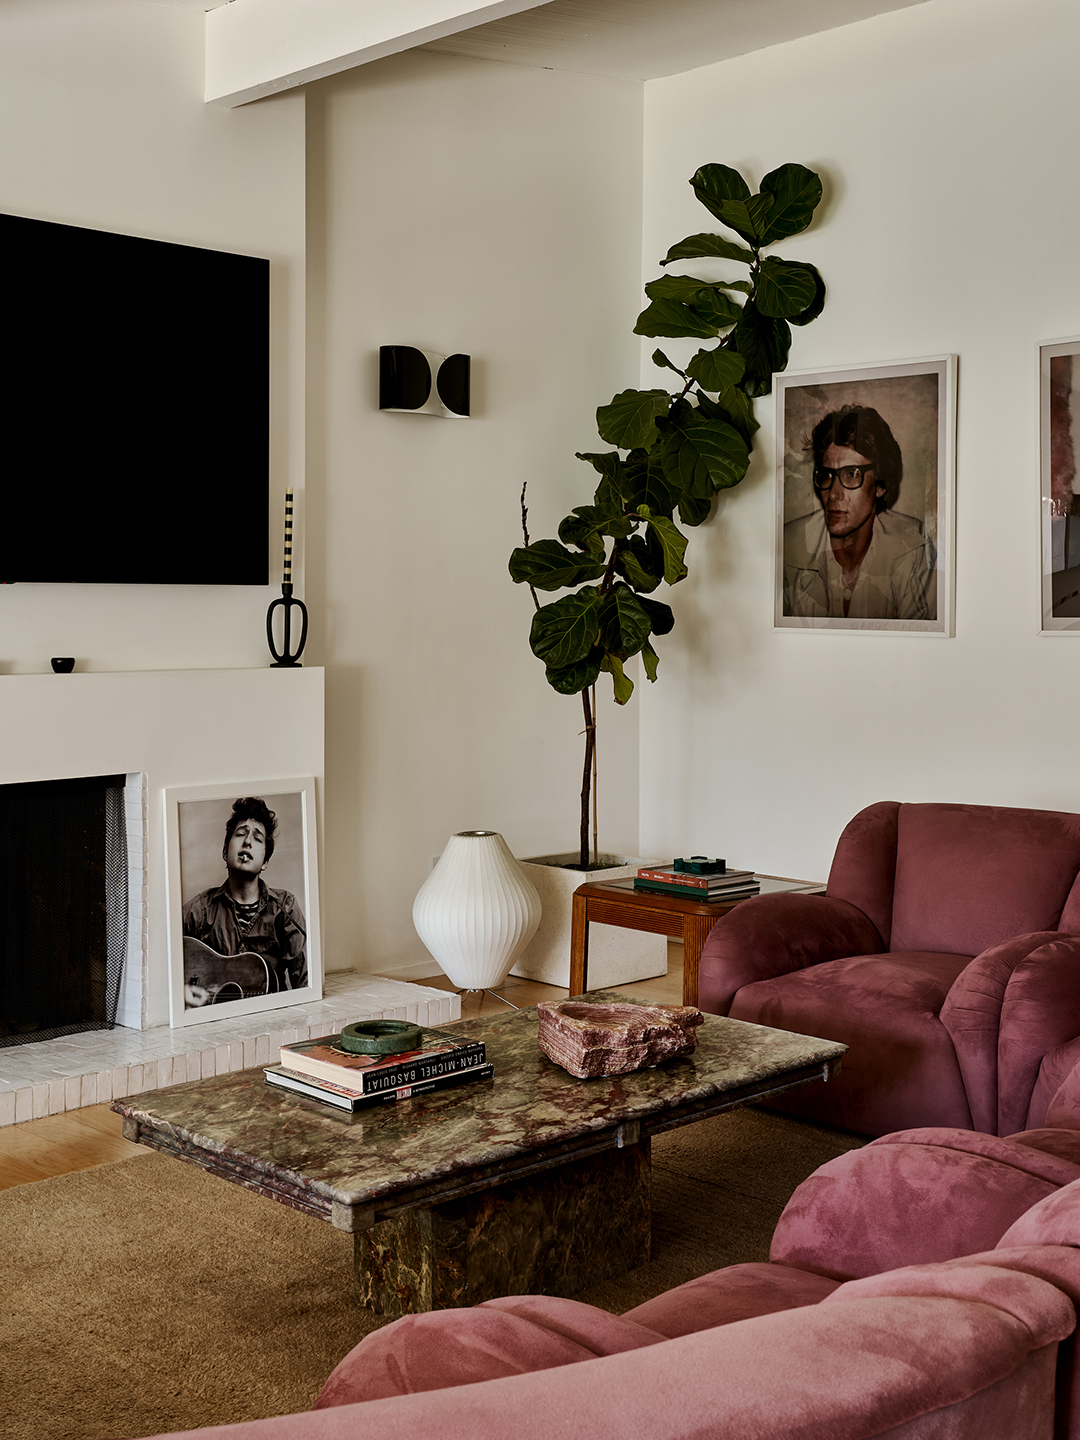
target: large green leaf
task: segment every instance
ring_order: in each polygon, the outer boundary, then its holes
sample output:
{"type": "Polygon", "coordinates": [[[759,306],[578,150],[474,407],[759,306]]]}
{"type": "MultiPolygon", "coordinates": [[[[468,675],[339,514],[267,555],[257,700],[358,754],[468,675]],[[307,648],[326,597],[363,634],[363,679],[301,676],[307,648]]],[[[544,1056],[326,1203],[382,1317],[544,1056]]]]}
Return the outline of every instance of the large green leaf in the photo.
{"type": "Polygon", "coordinates": [[[627,506],[636,511],[640,505],[647,505],[653,513],[671,514],[678,497],[673,493],[664,473],[659,457],[654,452],[634,452],[629,456],[621,474],[621,496],[627,506]]]}
{"type": "Polygon", "coordinates": [[[770,244],[806,229],[822,196],[822,188],[819,176],[799,164],[785,164],[764,177],[760,185],[761,192],[773,198],[767,226],[761,237],[761,244],[770,244]]]}
{"type": "Polygon", "coordinates": [[[693,304],[699,291],[708,286],[709,282],[689,276],[666,275],[647,283],[645,287],[646,296],[651,300],[671,300],[687,304],[693,304]]]}
{"type": "MultiPolygon", "coordinates": [[[[589,506],[575,507],[573,513],[562,521],[558,531],[559,538],[565,545],[574,545],[594,557],[606,557],[606,545],[604,536],[624,537],[632,533],[633,523],[622,518],[620,510],[613,513],[607,507],[589,506]]],[[[594,575],[585,578],[599,578],[594,575]]]]}
{"type": "Polygon", "coordinates": [[[576,452],[576,458],[591,464],[601,475],[613,481],[616,481],[621,465],[621,458],[616,451],[601,453],[590,453],[576,452]]]}
{"type": "Polygon", "coordinates": [[[730,386],[719,392],[716,399],[699,390],[697,394],[699,413],[708,418],[728,421],[742,434],[749,448],[752,443],[752,436],[759,426],[753,412],[752,402],[743,389],[737,386],[730,386]]]}
{"type": "Polygon", "coordinates": [[[706,499],[739,482],[745,474],[749,461],[749,449],[743,437],[727,422],[707,418],[682,401],[665,422],[661,459],[669,484],[699,499],[706,499]]]}
{"type": "Polygon", "coordinates": [[[635,535],[617,548],[614,560],[614,569],[635,591],[648,593],[657,588],[664,578],[662,552],[659,556],[659,565],[655,564],[657,557],[653,549],[643,537],[635,535]]]}
{"type": "Polygon", "coordinates": [[[514,550],[509,563],[510,574],[516,583],[526,582],[537,588],[551,591],[599,578],[604,574],[605,561],[590,559],[580,554],[576,555],[554,540],[542,540],[514,550]]]}
{"type": "Polygon", "coordinates": [[[727,388],[718,395],[718,403],[724,415],[743,436],[749,447],[752,442],[752,436],[760,427],[754,414],[752,399],[743,389],[737,386],[727,388]]]}
{"type": "Polygon", "coordinates": [[[680,259],[713,258],[731,259],[747,265],[753,265],[756,260],[755,253],[721,236],[707,233],[702,233],[688,237],[670,248],[667,255],[660,263],[666,265],[680,259]]]}
{"type": "Polygon", "coordinates": [[[680,523],[694,529],[708,519],[712,508],[712,499],[699,499],[690,495],[684,491],[679,498],[678,509],[680,523]]]}
{"type": "Polygon", "coordinates": [[[622,502],[617,482],[622,462],[617,451],[600,454],[576,452],[576,458],[591,464],[599,473],[601,477],[594,494],[594,505],[612,515],[622,514],[622,502]]]}
{"type": "Polygon", "coordinates": [[[719,289],[701,290],[692,308],[697,315],[721,330],[736,323],[741,313],[741,308],[719,289]]]}
{"type": "MultiPolygon", "coordinates": [[[[566,544],[582,544],[580,537],[591,531],[600,536],[608,536],[618,539],[625,538],[634,532],[637,523],[631,518],[626,518],[621,498],[617,497],[614,506],[602,505],[575,507],[574,512],[559,525],[559,538],[566,544]]],[[[593,544],[581,546],[593,553],[599,553],[593,544]]]]}
{"type": "Polygon", "coordinates": [[[625,659],[637,653],[651,632],[651,621],[639,598],[629,586],[619,583],[604,596],[600,606],[600,640],[607,652],[625,659]]]}
{"type": "Polygon", "coordinates": [[[749,187],[740,173],[733,168],[714,162],[699,168],[689,182],[700,200],[718,218],[723,218],[717,207],[727,203],[747,201],[751,195],[749,187]]]}
{"type": "Polygon", "coordinates": [[[657,438],[656,418],[667,413],[672,401],[670,393],[664,390],[645,391],[627,390],[616,395],[609,405],[599,407],[596,413],[598,431],[602,439],[623,449],[651,446],[657,438]]]}
{"type": "Polygon", "coordinates": [[[594,587],[585,587],[578,592],[542,607],[534,613],[530,634],[530,644],[534,654],[551,670],[563,670],[587,658],[600,637],[600,591],[594,587]]]}
{"type": "Polygon", "coordinates": [[[712,305],[707,295],[720,294],[726,289],[749,293],[752,287],[748,281],[719,282],[707,281],[691,276],[666,275],[646,284],[645,289],[646,295],[652,300],[670,300],[693,306],[700,310],[708,311],[712,305]]]}
{"type": "Polygon", "coordinates": [[[666,368],[671,370],[685,379],[687,374],[673,363],[662,350],[658,349],[653,352],[651,359],[654,365],[660,368],[666,368]]]}
{"type": "Polygon", "coordinates": [[[659,657],[647,641],[643,646],[641,652],[642,663],[649,681],[653,683],[656,682],[659,657]]]}
{"type": "Polygon", "coordinates": [[[652,632],[657,635],[665,635],[673,629],[675,622],[674,614],[670,607],[664,603],[639,596],[639,603],[650,618],[652,632]]]}
{"type": "Polygon", "coordinates": [[[712,164],[701,167],[689,181],[697,197],[716,217],[758,248],[769,226],[774,203],[772,194],[751,195],[741,175],[727,166],[712,164]]]}
{"type": "Polygon", "coordinates": [[[794,261],[786,261],[787,265],[807,272],[813,278],[815,289],[814,297],[809,306],[799,314],[788,317],[791,324],[802,326],[810,323],[820,315],[824,307],[826,292],[825,284],[820,274],[815,267],[807,262],[794,261]]]}
{"type": "Polygon", "coordinates": [[[687,372],[704,390],[718,392],[741,381],[745,368],[745,362],[738,352],[717,347],[710,350],[701,349],[688,364],[687,372]]]}
{"type": "Polygon", "coordinates": [[[801,266],[792,264],[777,257],[769,257],[762,262],[755,297],[756,307],[762,315],[777,318],[790,318],[807,310],[814,301],[817,289],[814,276],[801,266]]]}
{"type": "Polygon", "coordinates": [[[633,694],[633,682],[625,675],[621,661],[617,656],[607,654],[604,658],[600,669],[612,674],[613,681],[614,697],[617,704],[622,705],[626,704],[633,694]]]}
{"type": "Polygon", "coordinates": [[[596,559],[606,556],[606,547],[596,525],[588,523],[578,516],[572,515],[564,519],[559,525],[558,534],[560,540],[566,545],[575,547],[596,559]]]}
{"type": "Polygon", "coordinates": [[[786,368],[791,336],[789,327],[785,321],[761,315],[752,301],[747,301],[738,324],[732,334],[735,344],[747,363],[742,388],[750,397],[770,394],[772,375],[786,368]]]}
{"type": "Polygon", "coordinates": [[[618,513],[621,507],[621,500],[620,493],[613,481],[605,477],[600,480],[594,493],[594,504],[610,513],[618,513]]]}
{"type": "Polygon", "coordinates": [[[651,337],[679,338],[683,337],[710,338],[718,335],[718,327],[695,309],[686,304],[670,300],[654,300],[638,317],[634,330],[635,334],[651,337]]]}
{"type": "Polygon", "coordinates": [[[638,511],[647,520],[651,533],[659,543],[663,554],[664,578],[668,584],[676,584],[689,573],[683,559],[688,541],[668,517],[652,515],[646,506],[641,506],[638,511]]]}
{"type": "Polygon", "coordinates": [[[568,695],[575,694],[595,684],[600,672],[603,652],[597,645],[585,659],[565,668],[557,669],[547,666],[546,671],[547,681],[557,692],[568,695]]]}

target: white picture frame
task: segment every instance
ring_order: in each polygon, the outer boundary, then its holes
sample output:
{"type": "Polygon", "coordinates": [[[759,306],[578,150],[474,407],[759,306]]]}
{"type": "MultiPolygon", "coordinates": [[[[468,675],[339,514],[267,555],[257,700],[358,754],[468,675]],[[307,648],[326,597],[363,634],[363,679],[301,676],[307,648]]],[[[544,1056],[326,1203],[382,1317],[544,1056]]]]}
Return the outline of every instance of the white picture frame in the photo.
{"type": "Polygon", "coordinates": [[[1041,634],[1080,634],[1080,416],[1080,336],[1039,345],[1039,459],[1041,527],[1041,634]]]}
{"type": "MultiPolygon", "coordinates": [[[[850,632],[871,631],[951,637],[954,633],[955,473],[957,356],[945,355],[898,363],[788,372],[776,377],[776,529],[774,583],[774,628],[850,632]],[[826,477],[826,491],[818,487],[815,448],[836,421],[832,418],[849,406],[876,412],[870,423],[880,435],[883,485],[871,466],[864,484],[865,521],[876,533],[874,559],[846,573],[836,559],[843,533],[834,531],[825,514],[826,497],[841,484],[826,477]]],[[[844,523],[844,516],[833,511],[836,525],[844,523]]]]}
{"type": "Polygon", "coordinates": [[[287,1007],[323,998],[323,981],[318,902],[315,778],[243,780],[223,784],[165,789],[165,808],[170,999],[170,1023],[174,1028],[287,1007]],[[257,849],[263,824],[256,815],[253,819],[252,857],[241,855],[236,864],[245,867],[247,874],[227,868],[223,853],[235,804],[243,798],[258,799],[276,816],[271,857],[262,870],[257,849]],[[251,879],[258,893],[257,911],[235,906],[231,887],[242,885],[251,879]],[[250,925],[243,952],[229,947],[229,935],[237,945],[244,925],[250,925]],[[206,952],[184,943],[193,939],[206,946],[206,952]],[[302,953],[296,954],[302,931],[302,953]]]}

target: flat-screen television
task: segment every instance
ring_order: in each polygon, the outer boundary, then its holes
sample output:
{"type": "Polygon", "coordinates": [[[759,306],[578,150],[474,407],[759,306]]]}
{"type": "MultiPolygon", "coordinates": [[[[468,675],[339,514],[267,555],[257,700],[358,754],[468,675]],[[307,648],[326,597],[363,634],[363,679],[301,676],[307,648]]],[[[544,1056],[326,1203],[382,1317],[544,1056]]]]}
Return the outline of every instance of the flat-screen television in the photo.
{"type": "Polygon", "coordinates": [[[4,542],[0,550],[0,581],[267,585],[269,577],[269,260],[3,214],[0,218],[0,463],[3,475],[4,542]]]}

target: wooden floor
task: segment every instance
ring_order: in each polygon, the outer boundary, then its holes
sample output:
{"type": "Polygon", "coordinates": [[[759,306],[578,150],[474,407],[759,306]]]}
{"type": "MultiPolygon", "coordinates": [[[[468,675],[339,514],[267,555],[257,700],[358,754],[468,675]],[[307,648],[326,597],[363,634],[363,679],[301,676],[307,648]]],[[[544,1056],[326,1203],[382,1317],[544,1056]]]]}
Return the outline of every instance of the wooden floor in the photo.
{"type": "MultiPolygon", "coordinates": [[[[0,1129],[0,1190],[132,1156],[144,1156],[152,1152],[123,1139],[121,1118],[106,1105],[97,1105],[0,1129]]],[[[626,987],[636,996],[658,1004],[682,1004],[682,946],[670,943],[667,975],[626,987]]],[[[520,1009],[541,1001],[566,998],[568,991],[533,981],[509,977],[498,993],[520,1009]]],[[[507,1013],[507,1007],[485,992],[462,994],[462,1018],[507,1013]]],[[[442,973],[415,982],[449,991],[457,988],[442,973]]]]}

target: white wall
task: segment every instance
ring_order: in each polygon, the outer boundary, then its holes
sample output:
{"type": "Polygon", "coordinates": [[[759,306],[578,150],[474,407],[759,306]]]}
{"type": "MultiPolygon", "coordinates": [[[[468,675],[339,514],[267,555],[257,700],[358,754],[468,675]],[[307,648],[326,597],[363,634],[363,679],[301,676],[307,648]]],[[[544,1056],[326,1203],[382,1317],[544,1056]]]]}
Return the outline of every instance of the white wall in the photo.
{"type": "MultiPolygon", "coordinates": [[[[598,448],[594,409],[636,379],[640,251],[641,86],[637,84],[423,53],[394,57],[309,87],[309,486],[325,496],[325,513],[311,517],[308,596],[325,602],[325,627],[313,650],[327,665],[327,819],[324,885],[328,966],[389,971],[430,959],[411,929],[411,901],[450,833],[467,828],[496,828],[519,856],[575,848],[581,753],[581,703],[554,694],[527,645],[532,601],[507,575],[508,554],[520,541],[519,492],[528,479],[532,538],[548,537],[571,506],[590,502],[594,485],[573,452],[598,448]],[[463,421],[378,412],[377,348],[394,342],[473,356],[473,418],[463,421]]],[[[618,713],[607,690],[600,707],[601,845],[633,851],[637,841],[637,703],[618,713]]]]}
{"type": "Polygon", "coordinates": [[[772,401],[757,402],[762,426],[750,475],[690,541],[690,578],[673,592],[678,627],[661,645],[665,671],[642,707],[642,844],[652,852],[710,851],[772,873],[822,878],[841,827],[862,806],[877,799],[942,800],[1080,810],[1080,773],[1072,749],[1080,689],[1080,649],[1069,636],[1040,637],[1036,344],[1080,333],[1080,187],[1076,182],[1075,78],[1080,54],[1080,10],[1073,0],[933,0],[926,4],[646,86],[644,244],[646,279],[671,242],[713,225],[685,182],[702,162],[725,161],[755,181],[778,164],[797,160],[822,172],[827,199],[812,230],[777,250],[818,264],[830,289],[824,316],[794,337],[791,368],[844,366],[959,353],[956,638],[773,631],[771,627],[774,494],[772,401]]]}
{"type": "MultiPolygon", "coordinates": [[[[124,0],[6,0],[0,8],[0,212],[269,257],[272,263],[273,409],[272,473],[275,498],[282,494],[288,479],[303,486],[304,167],[304,95],[297,92],[232,112],[203,104],[204,17],[200,11],[124,0]]],[[[17,585],[0,591],[0,673],[48,670],[50,655],[76,655],[80,671],[262,665],[268,662],[263,621],[272,591],[263,588],[90,585],[17,585]]],[[[208,395],[229,385],[231,355],[207,354],[204,379],[208,395]]],[[[280,578],[282,507],[274,500],[271,577],[280,578]]],[[[192,475],[193,525],[204,508],[192,475]]],[[[148,470],[148,499],[154,494],[152,465],[148,470]]]]}

